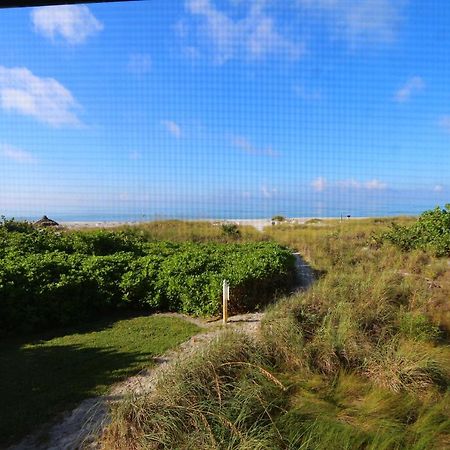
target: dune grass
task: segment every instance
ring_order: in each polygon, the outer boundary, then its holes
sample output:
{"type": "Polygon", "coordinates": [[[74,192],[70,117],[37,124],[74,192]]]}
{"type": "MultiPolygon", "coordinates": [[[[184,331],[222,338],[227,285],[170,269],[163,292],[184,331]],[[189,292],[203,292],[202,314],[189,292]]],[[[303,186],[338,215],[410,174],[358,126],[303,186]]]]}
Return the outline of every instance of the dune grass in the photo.
{"type": "Polygon", "coordinates": [[[153,358],[178,345],[199,331],[198,327],[181,319],[156,316],[141,316],[124,318],[115,317],[101,320],[81,327],[61,330],[52,334],[31,336],[27,338],[3,339],[0,344],[0,396],[1,400],[0,417],[0,447],[19,439],[32,430],[86,398],[106,393],[111,385],[140,370],[153,364],[153,358]]]}
{"type": "Polygon", "coordinates": [[[258,232],[254,227],[241,225],[231,229],[233,232],[229,233],[230,228],[224,227],[218,223],[214,224],[208,221],[192,221],[171,220],[167,221],[156,221],[131,225],[126,225],[114,228],[120,230],[125,230],[131,233],[135,233],[149,241],[156,241],[165,240],[173,242],[183,242],[187,241],[196,242],[236,242],[257,241],[264,240],[265,236],[258,232]]]}
{"type": "MultiPolygon", "coordinates": [[[[315,269],[319,279],[308,291],[281,300],[269,308],[263,321],[259,339],[253,341],[241,336],[226,336],[205,353],[186,362],[181,370],[167,374],[154,393],[144,398],[123,401],[113,413],[113,420],[104,437],[104,448],[125,449],[377,449],[441,449],[450,447],[450,406],[448,392],[450,373],[449,333],[450,266],[447,259],[434,257],[421,251],[403,252],[379,238],[393,219],[326,221],[297,226],[288,224],[266,229],[265,239],[272,239],[301,252],[315,269]]],[[[412,219],[394,219],[401,224],[412,219]]]]}

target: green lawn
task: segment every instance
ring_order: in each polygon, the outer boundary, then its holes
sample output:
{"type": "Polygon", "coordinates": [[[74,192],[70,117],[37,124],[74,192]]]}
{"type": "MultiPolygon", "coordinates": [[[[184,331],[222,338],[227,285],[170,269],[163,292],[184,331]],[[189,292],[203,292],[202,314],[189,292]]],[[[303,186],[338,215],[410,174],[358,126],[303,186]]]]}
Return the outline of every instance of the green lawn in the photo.
{"type": "Polygon", "coordinates": [[[0,342],[0,447],[19,439],[39,425],[45,423],[57,414],[75,405],[83,399],[105,393],[112,384],[144,368],[153,365],[152,358],[178,345],[200,330],[197,326],[175,318],[152,316],[126,318],[121,320],[106,319],[86,326],[59,331],[58,335],[34,336],[27,339],[6,339],[0,342]]]}

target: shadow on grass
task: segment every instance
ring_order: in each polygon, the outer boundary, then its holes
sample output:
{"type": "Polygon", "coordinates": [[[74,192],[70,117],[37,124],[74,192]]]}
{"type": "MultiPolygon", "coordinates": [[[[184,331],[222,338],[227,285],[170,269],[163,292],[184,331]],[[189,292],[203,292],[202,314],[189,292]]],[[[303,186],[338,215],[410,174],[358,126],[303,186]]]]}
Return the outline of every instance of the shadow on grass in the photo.
{"type": "Polygon", "coordinates": [[[148,361],[149,354],[117,352],[109,348],[89,348],[73,345],[63,345],[47,347],[38,346],[29,348],[14,347],[0,353],[0,396],[1,400],[0,417],[0,447],[11,443],[30,431],[38,425],[47,422],[60,412],[74,406],[83,399],[97,395],[117,380],[126,370],[140,362],[148,361]]]}
{"type": "Polygon", "coordinates": [[[198,327],[183,320],[174,318],[123,314],[80,326],[63,329],[44,334],[4,339],[0,341],[0,448],[20,439],[25,435],[54,418],[60,413],[72,408],[84,399],[105,394],[110,386],[146,367],[153,365],[155,357],[186,340],[198,331],[198,327]]]}
{"type": "Polygon", "coordinates": [[[13,345],[34,344],[56,338],[78,333],[79,334],[102,331],[112,327],[117,321],[146,316],[151,316],[155,313],[141,310],[131,309],[125,309],[117,311],[99,313],[95,316],[84,319],[82,323],[77,323],[61,326],[40,331],[23,332],[19,331],[8,332],[7,334],[0,334],[0,351],[5,344],[9,346],[13,345]]]}

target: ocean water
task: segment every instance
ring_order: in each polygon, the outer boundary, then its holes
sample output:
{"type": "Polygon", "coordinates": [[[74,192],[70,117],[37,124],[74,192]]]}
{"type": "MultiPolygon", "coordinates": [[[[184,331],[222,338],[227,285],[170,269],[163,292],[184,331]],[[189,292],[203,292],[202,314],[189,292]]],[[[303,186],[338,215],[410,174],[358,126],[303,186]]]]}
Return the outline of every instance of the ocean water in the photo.
{"type": "Polygon", "coordinates": [[[432,209],[438,206],[443,207],[448,201],[444,194],[421,198],[405,195],[397,195],[380,193],[376,196],[347,196],[339,195],[325,200],[318,195],[313,197],[300,194],[296,197],[281,199],[274,198],[264,199],[252,199],[233,202],[229,199],[206,202],[192,202],[184,204],[158,205],[141,205],[131,204],[124,206],[96,208],[92,206],[83,208],[79,207],[71,209],[56,206],[34,205],[32,209],[11,211],[3,211],[0,204],[0,215],[34,221],[45,215],[59,222],[136,222],[173,219],[189,220],[198,219],[267,219],[277,215],[282,215],[286,217],[311,217],[338,218],[342,216],[361,217],[371,217],[416,216],[426,210],[432,209]]]}
{"type": "Polygon", "coordinates": [[[303,208],[299,207],[286,209],[280,208],[264,208],[260,209],[250,208],[229,208],[191,209],[181,209],[169,211],[129,212],[102,212],[80,211],[67,212],[55,210],[43,210],[39,213],[34,211],[29,213],[4,215],[8,217],[14,217],[19,220],[35,221],[45,215],[59,222],[139,222],[176,219],[183,220],[208,219],[228,220],[235,219],[267,219],[277,215],[282,215],[286,217],[311,217],[334,218],[345,217],[349,215],[353,217],[383,217],[406,216],[416,216],[425,210],[433,208],[437,205],[422,205],[410,206],[406,205],[402,207],[380,207],[376,208],[370,207],[350,208],[303,208]]]}

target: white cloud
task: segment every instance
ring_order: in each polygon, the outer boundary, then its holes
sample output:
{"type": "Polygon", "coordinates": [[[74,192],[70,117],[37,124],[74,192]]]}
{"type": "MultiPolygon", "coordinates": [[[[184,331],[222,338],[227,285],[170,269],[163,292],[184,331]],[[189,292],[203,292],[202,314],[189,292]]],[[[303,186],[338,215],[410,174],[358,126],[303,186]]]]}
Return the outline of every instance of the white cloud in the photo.
{"type": "Polygon", "coordinates": [[[103,24],[96,19],[87,6],[83,5],[62,5],[60,6],[46,6],[33,9],[31,13],[31,18],[36,32],[50,39],[54,40],[58,35],[70,44],[74,45],[83,43],[89,37],[99,32],[103,29],[103,24]]]}
{"type": "Polygon", "coordinates": [[[425,85],[424,80],[420,77],[416,76],[409,79],[395,94],[395,100],[398,102],[405,102],[409,100],[412,95],[424,89],[425,85]]]}
{"type": "Polygon", "coordinates": [[[439,121],[439,124],[445,131],[450,132],[450,115],[444,115],[446,116],[442,116],[439,121]]]}
{"type": "Polygon", "coordinates": [[[444,187],[442,185],[438,184],[439,185],[435,185],[433,189],[434,192],[438,192],[438,193],[443,191],[444,189],[444,187]]]}
{"type": "Polygon", "coordinates": [[[361,181],[354,179],[350,179],[340,180],[333,182],[328,182],[324,177],[319,177],[311,183],[312,188],[317,192],[322,192],[329,187],[334,188],[338,188],[348,190],[383,190],[387,188],[387,184],[377,179],[374,179],[366,181],[361,181]]]}
{"type": "Polygon", "coordinates": [[[176,22],[173,28],[176,36],[180,38],[185,38],[188,36],[189,32],[189,27],[185,20],[178,20],[180,21],[176,22]]]}
{"type": "Polygon", "coordinates": [[[275,157],[279,157],[279,152],[275,151],[272,147],[260,148],[253,145],[246,137],[240,136],[232,136],[231,141],[232,145],[248,154],[264,156],[275,157]]]}
{"type": "Polygon", "coordinates": [[[182,130],[180,126],[176,122],[169,120],[165,120],[161,121],[161,123],[166,129],[172,135],[177,138],[181,138],[182,134],[182,130]]]}
{"type": "MultiPolygon", "coordinates": [[[[261,59],[270,54],[283,55],[289,58],[298,59],[304,52],[304,45],[284,37],[278,30],[273,20],[264,10],[264,1],[258,0],[251,3],[246,15],[240,19],[234,19],[214,6],[211,0],[186,0],[186,10],[199,19],[200,24],[197,30],[199,34],[207,38],[212,47],[214,63],[222,64],[235,57],[243,57],[247,59],[261,59]]],[[[183,38],[187,37],[187,28],[184,21],[183,38]]]]}
{"type": "Polygon", "coordinates": [[[277,189],[275,188],[269,188],[268,186],[264,185],[262,185],[261,188],[261,193],[262,197],[267,199],[271,198],[277,193],[277,189]]]}
{"type": "Polygon", "coordinates": [[[0,155],[3,157],[21,164],[33,164],[37,162],[36,158],[29,152],[12,146],[7,144],[0,144],[0,155]]]}
{"type": "Polygon", "coordinates": [[[122,192],[118,194],[118,200],[122,202],[126,202],[130,201],[130,196],[128,192],[122,192]]]}
{"type": "Polygon", "coordinates": [[[311,185],[315,191],[320,192],[324,191],[326,189],[328,184],[326,179],[322,177],[318,177],[318,178],[312,181],[311,185]]]}
{"type": "Polygon", "coordinates": [[[0,105],[5,111],[9,111],[32,117],[40,121],[56,127],[67,125],[77,126],[81,124],[75,112],[79,107],[71,92],[56,80],[52,78],[39,78],[26,68],[7,68],[0,65],[0,105]]]}
{"type": "Polygon", "coordinates": [[[309,89],[305,86],[301,84],[295,84],[292,89],[295,95],[300,98],[306,101],[317,101],[321,100],[323,96],[321,91],[317,89],[309,89]]]}
{"type": "Polygon", "coordinates": [[[187,46],[183,48],[183,54],[186,58],[187,59],[191,61],[195,61],[199,59],[200,57],[200,52],[197,47],[191,46],[187,46]]]}
{"type": "Polygon", "coordinates": [[[139,75],[143,75],[147,73],[151,70],[152,63],[151,58],[149,54],[144,54],[141,53],[137,54],[131,54],[129,57],[127,67],[128,71],[134,74],[139,75]]]}
{"type": "Polygon", "coordinates": [[[362,189],[371,190],[383,190],[387,188],[387,184],[377,179],[374,179],[366,181],[360,181],[353,179],[349,179],[347,180],[341,180],[336,182],[336,186],[345,189],[354,189],[358,190],[362,189]]]}
{"type": "Polygon", "coordinates": [[[369,190],[383,190],[387,188],[387,184],[376,179],[374,179],[364,183],[363,187],[369,190]]]}
{"type": "Polygon", "coordinates": [[[290,41],[282,36],[277,30],[272,19],[267,17],[261,16],[261,17],[253,19],[254,21],[250,28],[252,28],[248,36],[247,46],[249,55],[253,58],[261,58],[268,54],[282,54],[293,59],[298,59],[304,52],[304,46],[290,41]]]}
{"type": "Polygon", "coordinates": [[[129,159],[132,160],[137,160],[141,159],[142,155],[140,152],[136,151],[133,151],[129,153],[129,159]]]}
{"type": "Polygon", "coordinates": [[[362,187],[362,183],[354,179],[349,179],[345,180],[340,180],[336,182],[336,186],[340,188],[347,189],[359,189],[362,187]]]}
{"type": "Polygon", "coordinates": [[[384,42],[393,40],[395,35],[399,17],[398,11],[396,7],[400,2],[393,0],[363,0],[354,5],[352,9],[347,13],[346,18],[347,27],[350,39],[365,40],[371,40],[384,42]]]}
{"type": "Polygon", "coordinates": [[[332,34],[343,37],[349,42],[351,46],[357,46],[369,42],[390,42],[394,40],[401,20],[401,12],[403,7],[407,0],[298,0],[298,4],[305,9],[320,13],[328,21],[332,34]]]}

